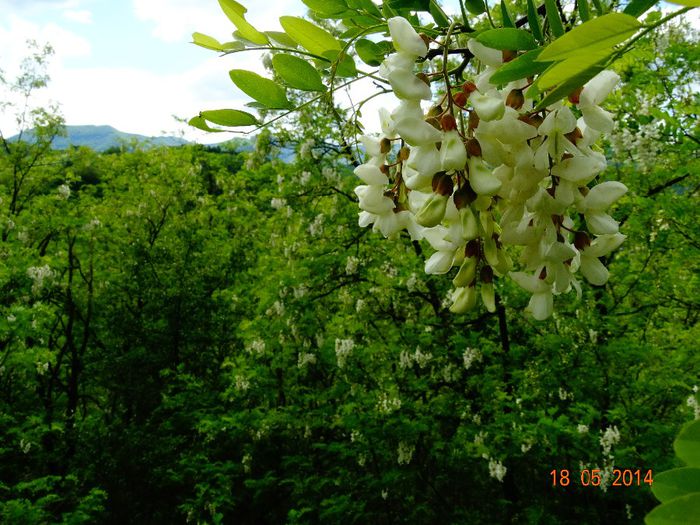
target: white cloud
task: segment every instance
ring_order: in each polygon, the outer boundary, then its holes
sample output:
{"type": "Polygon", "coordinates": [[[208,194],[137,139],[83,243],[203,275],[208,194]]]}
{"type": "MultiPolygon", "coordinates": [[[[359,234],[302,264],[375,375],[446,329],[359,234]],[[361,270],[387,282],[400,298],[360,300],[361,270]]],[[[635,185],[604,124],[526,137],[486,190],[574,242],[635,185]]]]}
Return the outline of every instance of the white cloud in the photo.
{"type": "MultiPolygon", "coordinates": [[[[202,2],[198,0],[133,0],[134,11],[138,19],[153,23],[153,35],[158,38],[167,42],[173,42],[187,40],[196,31],[208,34],[224,40],[228,39],[235,28],[222,12],[217,2],[202,2]]],[[[276,0],[274,1],[254,4],[251,0],[247,2],[249,9],[245,18],[260,30],[280,30],[278,19],[280,15],[303,15],[307,8],[300,0],[276,0]]]]}
{"type": "Polygon", "coordinates": [[[62,14],[66,19],[83,24],[92,24],[92,12],[88,10],[82,9],[80,10],[67,10],[62,14]]]}

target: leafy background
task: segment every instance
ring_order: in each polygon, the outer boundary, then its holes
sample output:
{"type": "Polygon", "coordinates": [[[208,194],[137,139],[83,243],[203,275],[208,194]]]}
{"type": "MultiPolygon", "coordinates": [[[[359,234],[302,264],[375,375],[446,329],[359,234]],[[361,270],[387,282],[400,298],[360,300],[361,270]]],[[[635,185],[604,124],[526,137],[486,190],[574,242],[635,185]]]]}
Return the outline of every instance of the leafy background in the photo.
{"type": "Polygon", "coordinates": [[[340,109],[327,113],[320,101],[308,103],[295,120],[259,134],[254,151],[241,151],[236,142],[216,147],[114,148],[101,154],[81,146],[58,152],[47,147],[63,124],[51,113],[36,113],[33,141],[5,143],[0,167],[0,522],[21,524],[78,523],[637,523],[656,503],[649,486],[591,488],[575,482],[580,468],[664,470],[680,465],[670,446],[682,423],[698,417],[699,268],[697,120],[697,34],[679,25],[645,37],[615,66],[625,82],[611,100],[617,127],[606,148],[611,162],[606,177],[624,182],[631,190],[614,211],[628,240],[607,260],[612,276],[604,288],[586,287],[583,298],[559,297],[555,318],[539,324],[522,314],[528,296],[516,287],[501,283],[504,318],[481,311],[458,317],[447,312],[448,281],[423,274],[428,247],[403,238],[390,242],[358,226],[347,119],[340,109]],[[570,469],[575,483],[566,487],[551,487],[551,470],[570,469]],[[297,154],[287,162],[279,157],[291,147],[297,154]]]}

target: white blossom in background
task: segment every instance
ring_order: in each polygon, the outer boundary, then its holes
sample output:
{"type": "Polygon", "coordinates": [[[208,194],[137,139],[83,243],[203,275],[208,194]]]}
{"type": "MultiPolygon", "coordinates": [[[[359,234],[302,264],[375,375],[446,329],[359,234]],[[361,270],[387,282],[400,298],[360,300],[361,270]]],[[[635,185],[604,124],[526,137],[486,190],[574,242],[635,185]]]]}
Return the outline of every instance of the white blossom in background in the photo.
{"type": "Polygon", "coordinates": [[[29,267],[27,270],[27,275],[33,280],[32,291],[33,294],[38,294],[40,290],[44,287],[45,282],[53,278],[54,277],[54,273],[48,265],[44,265],[39,267],[29,267]]]}
{"type": "Polygon", "coordinates": [[[278,210],[286,206],[287,201],[283,198],[272,198],[270,204],[273,209],[278,210]]]}
{"type": "Polygon", "coordinates": [[[22,438],[21,440],[20,438],[20,448],[24,454],[28,454],[32,447],[32,443],[30,441],[26,441],[22,438]]]}
{"type": "Polygon", "coordinates": [[[57,190],[60,198],[66,200],[70,197],[71,192],[70,188],[67,184],[63,184],[59,186],[57,190]]]}
{"type": "Polygon", "coordinates": [[[335,351],[337,362],[338,367],[342,369],[345,367],[347,359],[350,355],[355,345],[353,339],[341,339],[337,338],[335,341],[335,351]]]}
{"type": "Polygon", "coordinates": [[[323,232],[323,226],[325,219],[324,214],[318,214],[309,226],[308,229],[309,234],[313,237],[321,235],[323,232]]]}
{"type": "Polygon", "coordinates": [[[246,345],[246,349],[249,354],[254,354],[261,355],[265,352],[266,346],[266,342],[260,339],[255,339],[257,340],[252,341],[246,345]]]}
{"type": "Polygon", "coordinates": [[[250,382],[245,376],[241,375],[236,375],[235,377],[234,388],[239,391],[244,392],[248,390],[250,386],[250,382]]]}
{"type": "Polygon", "coordinates": [[[416,347],[413,357],[413,361],[422,369],[426,367],[433,357],[432,353],[428,352],[422,352],[420,347],[416,347]]]}
{"type": "Polygon", "coordinates": [[[317,360],[316,355],[312,353],[305,352],[301,352],[298,356],[297,366],[299,369],[303,369],[310,365],[315,364],[317,360]]]}
{"type": "Polygon", "coordinates": [[[599,441],[605,456],[609,456],[612,448],[615,444],[619,443],[620,439],[620,433],[616,426],[612,426],[605,429],[601,436],[599,441]]]}
{"type": "Polygon", "coordinates": [[[481,352],[477,349],[472,348],[467,346],[463,353],[463,363],[466,370],[470,369],[473,364],[482,360],[482,356],[481,352]]]}
{"type": "Polygon", "coordinates": [[[585,434],[588,433],[589,429],[589,428],[587,425],[583,424],[578,424],[577,427],[577,432],[581,434],[585,434]]]}
{"type": "Polygon", "coordinates": [[[400,465],[404,464],[408,465],[411,461],[415,450],[415,446],[402,441],[399,442],[397,453],[399,455],[397,460],[400,465]]]}
{"type": "MultiPolygon", "coordinates": [[[[425,273],[439,275],[458,269],[453,279],[454,289],[442,304],[456,314],[466,312],[481,302],[490,313],[496,310],[494,280],[508,276],[532,295],[526,310],[538,321],[552,316],[555,297],[572,291],[581,296],[581,276],[593,285],[602,287],[610,275],[601,260],[625,240],[608,210],[628,189],[615,181],[596,183],[597,176],[605,169],[606,159],[594,143],[614,129],[613,116],[600,106],[620,79],[613,71],[602,71],[566,100],[534,112],[535,101],[529,98],[525,78],[502,87],[490,83],[491,76],[503,62],[503,53],[471,39],[466,45],[486,69],[456,91],[451,90],[426,112],[420,103],[434,100],[429,78],[416,66],[429,48],[406,19],[397,16],[387,21],[396,52],[387,56],[378,71],[390,84],[399,104],[394,110],[380,109],[381,136],[361,136],[367,159],[354,172],[363,183],[354,189],[359,201],[359,224],[392,239],[405,230],[412,240],[425,239],[435,251],[425,262],[425,273]],[[518,252],[520,257],[515,263],[510,254],[518,252]],[[577,119],[572,107],[583,116],[577,119]]],[[[416,285],[406,282],[410,292],[416,285]]]]}
{"type": "Polygon", "coordinates": [[[502,482],[507,472],[507,468],[499,461],[489,458],[489,475],[493,478],[500,482],[502,482]]]}
{"type": "Polygon", "coordinates": [[[693,387],[693,394],[687,398],[687,406],[693,410],[694,418],[696,420],[700,419],[700,403],[698,402],[697,395],[698,389],[697,385],[693,387]]]}
{"type": "Polygon", "coordinates": [[[396,397],[383,392],[379,394],[377,404],[377,410],[381,413],[388,414],[396,410],[400,409],[401,405],[401,400],[397,397],[396,397]]]}
{"type": "Polygon", "coordinates": [[[251,472],[252,466],[252,456],[248,453],[246,453],[242,458],[241,463],[243,467],[245,473],[249,474],[251,472]]]}
{"type": "Polygon", "coordinates": [[[353,256],[349,256],[346,261],[345,271],[346,275],[354,275],[357,271],[359,263],[359,259],[353,256]]]}

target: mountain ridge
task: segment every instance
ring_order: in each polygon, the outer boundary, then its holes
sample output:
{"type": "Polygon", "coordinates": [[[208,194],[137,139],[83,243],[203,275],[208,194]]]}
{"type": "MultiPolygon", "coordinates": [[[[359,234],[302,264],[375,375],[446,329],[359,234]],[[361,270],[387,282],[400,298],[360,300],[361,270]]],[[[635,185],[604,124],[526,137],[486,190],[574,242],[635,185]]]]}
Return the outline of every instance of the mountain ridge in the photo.
{"type": "MultiPolygon", "coordinates": [[[[98,151],[104,151],[114,147],[118,147],[133,141],[143,145],[158,146],[178,146],[188,144],[187,140],[178,137],[168,136],[149,136],[132,133],[123,132],[109,125],[65,125],[66,136],[56,136],[52,143],[52,148],[62,150],[67,149],[71,146],[86,146],[98,151]]],[[[34,136],[33,130],[30,130],[23,135],[23,140],[31,140],[34,136]]],[[[8,140],[17,141],[19,136],[15,135],[8,140]]]]}

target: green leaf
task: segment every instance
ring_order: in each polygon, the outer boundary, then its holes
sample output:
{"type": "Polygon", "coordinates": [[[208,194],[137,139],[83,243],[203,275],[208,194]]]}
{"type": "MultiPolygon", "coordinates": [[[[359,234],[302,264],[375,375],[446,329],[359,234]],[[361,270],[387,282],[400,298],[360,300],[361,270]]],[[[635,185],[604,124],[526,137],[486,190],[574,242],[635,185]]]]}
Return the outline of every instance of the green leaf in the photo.
{"type": "Polygon", "coordinates": [[[674,498],[696,492],[700,493],[700,468],[694,467],[685,467],[662,472],[655,475],[651,489],[656,498],[663,503],[674,498]]]}
{"type": "Polygon", "coordinates": [[[540,22],[539,16],[533,0],[527,0],[527,17],[530,30],[535,38],[539,42],[544,42],[544,39],[540,22]]]}
{"type": "Polygon", "coordinates": [[[542,49],[535,49],[524,54],[511,61],[504,64],[490,77],[489,82],[496,85],[501,85],[516,80],[533,76],[540,73],[549,67],[550,63],[542,62],[536,60],[542,49]]]}
{"type": "Polygon", "coordinates": [[[379,8],[374,3],[372,0],[347,0],[348,7],[352,9],[361,10],[365,12],[370,15],[377,17],[381,17],[381,12],[379,8]]]}
{"type": "Polygon", "coordinates": [[[674,442],[674,449],[677,456],[689,466],[696,467],[700,467],[700,420],[695,420],[684,426],[674,442]]]}
{"type": "Polygon", "coordinates": [[[336,15],[346,12],[348,9],[348,5],[342,0],[302,0],[304,4],[310,8],[310,9],[323,17],[333,17],[336,15]]]}
{"type": "Polygon", "coordinates": [[[464,4],[469,12],[474,15],[478,15],[484,13],[486,10],[486,8],[483,0],[464,0],[464,4]]]}
{"type": "MultiPolygon", "coordinates": [[[[611,51],[607,49],[597,50],[585,56],[571,58],[553,64],[539,76],[536,82],[538,90],[543,91],[577,76],[592,66],[604,62],[611,55],[611,51]]],[[[537,59],[538,61],[542,60],[543,51],[537,59]]]]}
{"type": "MultiPolygon", "coordinates": [[[[576,89],[582,86],[605,68],[605,64],[597,64],[571,78],[559,85],[547,94],[544,99],[537,104],[535,110],[539,110],[548,106],[567,96],[576,89]]],[[[530,88],[537,93],[537,86],[534,85],[530,88]]],[[[526,96],[532,96],[529,92],[526,96]]]]}
{"type": "Polygon", "coordinates": [[[501,12],[503,21],[503,26],[507,28],[514,28],[515,25],[507,9],[505,2],[505,0],[501,0],[500,5],[501,12]]]}
{"type": "Polygon", "coordinates": [[[189,125],[201,130],[209,132],[222,132],[227,130],[212,128],[208,125],[205,119],[201,116],[195,116],[188,121],[189,125]]]}
{"type": "Polygon", "coordinates": [[[257,125],[258,122],[255,116],[249,113],[233,109],[222,109],[220,110],[209,110],[200,112],[200,116],[208,121],[218,125],[232,127],[242,126],[257,125]]]}
{"type": "Polygon", "coordinates": [[[536,48],[537,45],[532,35],[525,31],[512,28],[502,28],[500,29],[490,29],[479,34],[476,38],[477,41],[490,48],[501,50],[530,50],[536,48]]]}
{"type": "Polygon", "coordinates": [[[430,0],[429,7],[429,11],[433,19],[438,27],[449,27],[451,22],[436,0],[430,0]]]}
{"type": "Polygon", "coordinates": [[[284,46],[290,48],[294,48],[298,47],[298,44],[284,32],[272,31],[266,31],[265,34],[267,36],[271,39],[284,46]]]}
{"type": "Polygon", "coordinates": [[[285,16],[281,16],[280,22],[287,35],[308,51],[317,55],[321,55],[330,50],[341,51],[341,45],[329,32],[306,20],[297,17],[285,16]]]}
{"type": "Polygon", "coordinates": [[[373,67],[379,66],[383,60],[385,55],[381,47],[374,42],[367,39],[360,39],[355,42],[355,49],[360,59],[367,64],[373,67]]]}
{"type": "Polygon", "coordinates": [[[383,5],[395,11],[401,9],[409,10],[414,11],[422,11],[426,12],[430,10],[429,9],[430,0],[384,0],[383,5]]]}
{"type": "Polygon", "coordinates": [[[546,47],[540,56],[539,60],[556,61],[571,57],[582,57],[601,50],[609,50],[615,45],[622,42],[634,34],[641,25],[634,17],[621,13],[609,13],[609,14],[593,19],[575,28],[546,47]]]}
{"type": "Polygon", "coordinates": [[[204,48],[217,51],[224,51],[222,44],[216,39],[212,37],[195,31],[192,35],[193,43],[204,48]]]}
{"type": "Polygon", "coordinates": [[[247,10],[245,7],[234,0],[218,0],[223,11],[229,19],[237,28],[243,38],[258,45],[264,45],[269,43],[267,36],[256,29],[249,23],[245,19],[244,15],[247,10]]]}
{"type": "Polygon", "coordinates": [[[624,8],[623,13],[636,17],[640,16],[658,2],[660,0],[633,0],[624,8]]]}
{"type": "Polygon", "coordinates": [[[274,82],[253,72],[245,70],[235,69],[229,72],[230,77],[236,86],[242,91],[249,96],[270,109],[289,109],[291,105],[286,96],[284,89],[274,82]]]}
{"type": "Polygon", "coordinates": [[[582,21],[585,22],[589,21],[591,17],[589,8],[587,0],[578,0],[578,9],[579,15],[582,21]]]}
{"type": "Polygon", "coordinates": [[[700,493],[695,493],[673,499],[653,509],[645,518],[646,525],[700,525],[700,493]]]}
{"type": "Polygon", "coordinates": [[[679,5],[681,5],[689,7],[699,7],[700,5],[700,0],[668,0],[668,2],[679,5]]]}
{"type": "Polygon", "coordinates": [[[545,0],[546,12],[547,20],[549,21],[550,27],[552,32],[555,37],[561,37],[564,33],[564,29],[560,15],[557,7],[556,0],[545,0]]]}
{"type": "Polygon", "coordinates": [[[323,54],[327,58],[333,63],[338,62],[335,68],[335,75],[342,78],[353,77],[357,75],[357,71],[356,66],[352,57],[344,53],[340,57],[340,52],[336,51],[329,51],[323,54]]]}
{"type": "Polygon", "coordinates": [[[272,64],[276,72],[284,81],[287,84],[293,88],[308,91],[323,91],[326,89],[320,75],[316,69],[306,61],[293,55],[285,54],[275,54],[272,59],[272,64]]]}
{"type": "MultiPolygon", "coordinates": [[[[350,31],[356,31],[354,36],[361,34],[366,34],[377,33],[386,31],[386,26],[375,27],[368,31],[367,28],[377,25],[377,21],[371,17],[365,16],[354,16],[343,20],[343,25],[349,29],[343,35],[347,34],[350,31]]],[[[341,37],[345,39],[345,36],[341,37]]]]}

